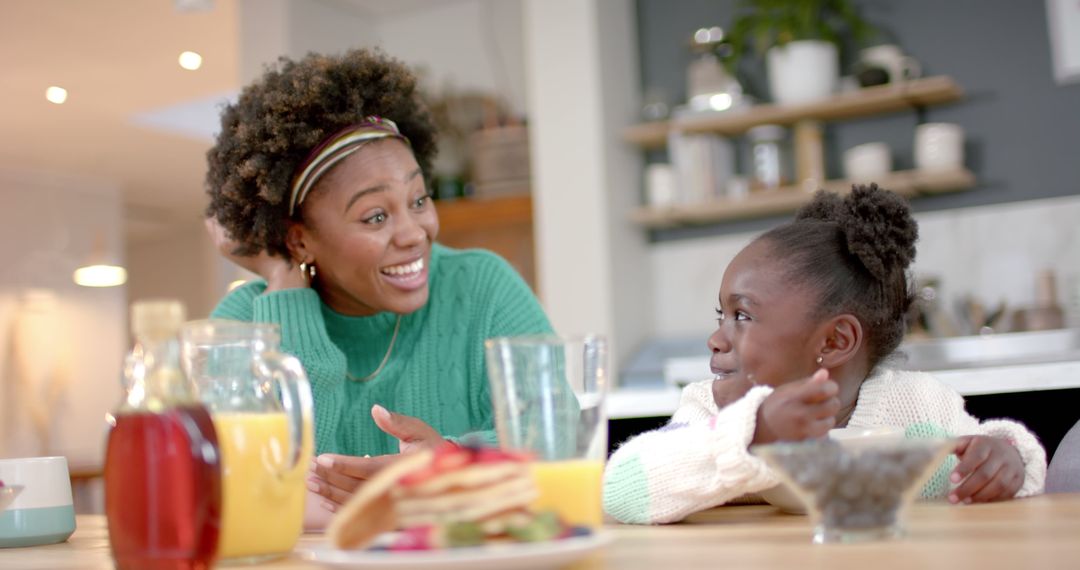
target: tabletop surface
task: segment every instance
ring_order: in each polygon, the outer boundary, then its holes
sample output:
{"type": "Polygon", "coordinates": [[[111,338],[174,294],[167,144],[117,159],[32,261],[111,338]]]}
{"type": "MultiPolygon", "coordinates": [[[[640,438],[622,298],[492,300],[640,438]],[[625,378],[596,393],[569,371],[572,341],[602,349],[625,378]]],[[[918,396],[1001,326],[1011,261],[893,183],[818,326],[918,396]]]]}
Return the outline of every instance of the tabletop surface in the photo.
{"type": "MultiPolygon", "coordinates": [[[[610,544],[568,567],[574,570],[598,569],[769,568],[878,569],[885,568],[1039,568],[1080,568],[1080,494],[1058,494],[984,505],[956,506],[940,503],[918,503],[909,511],[907,537],[898,540],[846,545],[811,545],[811,529],[807,517],[781,514],[771,506],[724,506],[697,514],[680,524],[660,526],[607,525],[604,530],[614,538],[610,544]]],[[[79,515],[76,532],[68,542],[49,546],[0,550],[0,568],[7,570],[68,568],[94,570],[112,568],[104,516],[98,515],[79,515]]],[[[283,569],[306,569],[323,567],[296,555],[249,567],[283,569]]],[[[314,547],[324,541],[321,535],[303,535],[297,548],[314,547]]]]}

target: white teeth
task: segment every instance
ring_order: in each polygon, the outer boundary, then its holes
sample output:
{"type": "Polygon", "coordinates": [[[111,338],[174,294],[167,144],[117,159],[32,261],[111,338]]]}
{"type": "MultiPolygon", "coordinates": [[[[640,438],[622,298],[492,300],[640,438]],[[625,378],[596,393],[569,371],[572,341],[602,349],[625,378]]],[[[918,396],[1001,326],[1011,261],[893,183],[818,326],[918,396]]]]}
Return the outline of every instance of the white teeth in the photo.
{"type": "Polygon", "coordinates": [[[384,268],[381,272],[392,275],[408,275],[420,272],[424,267],[424,261],[422,257],[414,262],[406,264],[384,268]]]}

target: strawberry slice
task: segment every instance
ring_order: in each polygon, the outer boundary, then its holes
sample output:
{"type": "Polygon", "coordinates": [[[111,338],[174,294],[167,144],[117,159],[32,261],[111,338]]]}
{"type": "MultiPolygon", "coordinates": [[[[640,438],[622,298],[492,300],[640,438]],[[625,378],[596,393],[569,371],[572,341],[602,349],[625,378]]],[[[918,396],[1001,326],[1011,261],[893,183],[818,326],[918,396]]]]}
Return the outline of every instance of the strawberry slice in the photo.
{"type": "Polygon", "coordinates": [[[445,454],[451,454],[461,452],[468,452],[469,448],[461,446],[451,441],[444,440],[444,442],[434,449],[435,456],[439,456],[445,454]]]}
{"type": "Polygon", "coordinates": [[[400,532],[390,546],[389,550],[394,551],[407,551],[430,550],[438,547],[434,540],[437,527],[430,525],[406,529],[400,532]]]}
{"type": "Polygon", "coordinates": [[[439,456],[435,457],[433,464],[436,472],[443,473],[455,470],[471,463],[472,459],[469,453],[459,453],[459,454],[439,456]]]}
{"type": "Polygon", "coordinates": [[[523,454],[508,451],[497,448],[488,447],[479,449],[475,460],[478,463],[496,463],[509,461],[518,462],[523,462],[528,461],[529,457],[523,454]]]}
{"type": "Polygon", "coordinates": [[[476,460],[477,463],[494,463],[503,462],[509,460],[513,460],[513,458],[501,450],[496,448],[482,448],[478,450],[476,460]]]}
{"type": "Polygon", "coordinates": [[[469,451],[451,442],[447,443],[435,449],[434,457],[429,464],[402,477],[399,482],[402,486],[409,487],[417,485],[427,481],[437,475],[463,467],[471,462],[471,455],[469,451]]]}
{"type": "Polygon", "coordinates": [[[468,450],[453,444],[440,446],[436,451],[433,463],[434,468],[438,473],[442,473],[455,470],[472,462],[472,453],[468,450]]]}
{"type": "Polygon", "coordinates": [[[433,463],[423,467],[404,476],[399,480],[399,484],[404,487],[410,487],[418,485],[427,481],[439,474],[433,463]]]}

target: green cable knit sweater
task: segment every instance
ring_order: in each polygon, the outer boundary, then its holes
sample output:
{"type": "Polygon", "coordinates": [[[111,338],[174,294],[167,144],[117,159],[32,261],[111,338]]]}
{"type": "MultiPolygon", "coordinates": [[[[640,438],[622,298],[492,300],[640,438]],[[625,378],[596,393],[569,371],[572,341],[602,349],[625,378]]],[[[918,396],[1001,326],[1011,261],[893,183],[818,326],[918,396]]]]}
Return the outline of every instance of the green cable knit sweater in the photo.
{"type": "Polygon", "coordinates": [[[266,281],[256,281],[235,289],[218,304],[211,317],[280,324],[282,333],[282,350],[299,358],[309,375],[315,403],[316,452],[356,455],[398,453],[398,440],[378,429],[369,413],[375,403],[392,411],[418,417],[450,439],[477,431],[487,441],[494,441],[493,413],[486,370],[483,341],[490,337],[548,333],[552,330],[543,310],[525,282],[501,257],[483,250],[454,250],[436,244],[432,251],[429,278],[430,294],[428,303],[418,311],[403,316],[396,344],[384,369],[371,381],[359,382],[346,379],[346,371],[355,377],[364,377],[376,369],[388,348],[397,315],[387,312],[365,317],[340,315],[322,303],[315,290],[304,288],[265,293],[266,281]]]}

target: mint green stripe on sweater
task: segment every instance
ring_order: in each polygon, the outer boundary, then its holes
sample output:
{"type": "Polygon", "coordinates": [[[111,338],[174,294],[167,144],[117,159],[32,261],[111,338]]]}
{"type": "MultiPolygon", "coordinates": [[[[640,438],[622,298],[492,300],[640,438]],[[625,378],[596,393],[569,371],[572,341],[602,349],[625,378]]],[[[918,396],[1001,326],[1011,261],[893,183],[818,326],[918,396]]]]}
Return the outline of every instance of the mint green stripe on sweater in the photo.
{"type": "MultiPolygon", "coordinates": [[[[920,496],[924,499],[939,499],[947,496],[951,488],[949,476],[959,462],[954,455],[949,455],[928,480],[921,491],[920,496]]],[[[908,426],[905,431],[905,437],[909,439],[932,438],[946,438],[952,436],[942,426],[928,422],[920,422],[908,426]]]]}
{"type": "Polygon", "coordinates": [[[621,522],[635,524],[648,524],[650,520],[649,515],[650,499],[647,474],[638,454],[616,464],[609,464],[604,476],[603,489],[603,508],[607,513],[621,522]]]}

